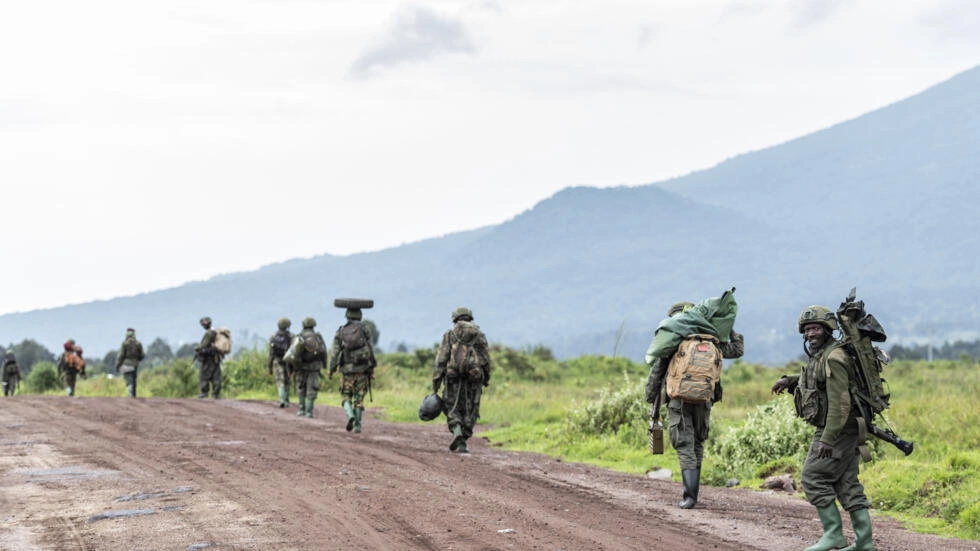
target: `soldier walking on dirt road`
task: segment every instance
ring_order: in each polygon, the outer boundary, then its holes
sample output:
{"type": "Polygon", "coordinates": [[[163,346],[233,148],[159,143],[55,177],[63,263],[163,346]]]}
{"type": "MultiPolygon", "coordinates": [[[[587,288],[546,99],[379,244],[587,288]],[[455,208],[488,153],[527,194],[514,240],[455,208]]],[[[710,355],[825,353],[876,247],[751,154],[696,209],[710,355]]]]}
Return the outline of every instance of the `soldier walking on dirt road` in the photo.
{"type": "Polygon", "coordinates": [[[436,356],[432,383],[433,393],[438,394],[441,383],[445,381],[443,399],[446,409],[448,430],[454,435],[448,448],[455,452],[468,453],[467,440],[472,436],[474,427],[479,418],[480,406],[483,389],[489,385],[492,365],[486,336],[473,321],[473,313],[468,307],[458,307],[452,313],[453,327],[444,333],[436,356]]]}
{"type": "Polygon", "coordinates": [[[856,372],[853,359],[833,336],[839,325],[834,313],[826,307],[814,305],[803,310],[798,321],[798,329],[804,340],[804,349],[809,357],[799,375],[781,377],[772,387],[772,393],[779,394],[787,390],[793,393],[798,416],[816,428],[801,474],[802,486],[807,499],[817,510],[824,532],[820,540],[805,551],[826,551],[842,548],[847,551],[875,551],[869,512],[870,503],[858,478],[860,461],[859,446],[864,445],[860,435],[859,410],[849,395],[850,381],[856,372]],[[835,500],[850,514],[856,537],[855,543],[848,547],[842,531],[842,519],[835,500]]]}
{"type": "Polygon", "coordinates": [[[216,399],[220,398],[222,379],[221,365],[222,357],[220,353],[214,346],[217,336],[217,331],[212,328],[212,319],[206,316],[200,319],[200,324],[205,331],[199,344],[194,348],[194,356],[200,363],[199,382],[200,388],[199,399],[207,398],[210,390],[212,398],[216,399]]]}
{"type": "Polygon", "coordinates": [[[362,323],[362,308],[369,308],[373,306],[373,301],[369,299],[336,299],[335,306],[346,308],[345,313],[346,323],[335,332],[328,378],[332,378],[333,374],[339,370],[342,376],[340,391],[347,420],[346,431],[358,433],[362,432],[362,420],[365,396],[369,394],[371,381],[374,377],[374,370],[377,364],[374,354],[371,331],[362,323]]]}

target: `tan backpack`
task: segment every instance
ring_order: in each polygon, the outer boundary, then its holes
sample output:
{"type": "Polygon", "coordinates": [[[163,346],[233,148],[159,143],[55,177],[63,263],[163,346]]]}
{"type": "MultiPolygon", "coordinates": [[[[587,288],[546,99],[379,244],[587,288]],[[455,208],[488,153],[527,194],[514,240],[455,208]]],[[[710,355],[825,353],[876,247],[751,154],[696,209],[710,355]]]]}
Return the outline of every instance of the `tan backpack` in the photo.
{"type": "Polygon", "coordinates": [[[719,341],[716,337],[706,334],[692,334],[683,339],[672,357],[667,370],[666,389],[668,396],[689,403],[703,404],[711,402],[714,395],[715,387],[720,379],[723,362],[722,353],[718,346],[719,341]]]}
{"type": "Polygon", "coordinates": [[[229,328],[223,327],[216,330],[216,337],[212,347],[222,356],[225,356],[231,352],[231,333],[229,328]]]}

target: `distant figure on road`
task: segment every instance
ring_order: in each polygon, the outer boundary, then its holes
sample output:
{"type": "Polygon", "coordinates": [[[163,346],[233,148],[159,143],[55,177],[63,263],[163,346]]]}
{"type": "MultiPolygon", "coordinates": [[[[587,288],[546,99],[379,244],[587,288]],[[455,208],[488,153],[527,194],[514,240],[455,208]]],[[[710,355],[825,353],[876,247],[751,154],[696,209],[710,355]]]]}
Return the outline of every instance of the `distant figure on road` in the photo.
{"type": "Polygon", "coordinates": [[[121,345],[117,358],[115,368],[117,372],[123,375],[127,389],[127,395],[132,398],[136,398],[137,386],[137,376],[139,363],[143,360],[145,356],[142,344],[135,338],[135,330],[127,327],[124,340],[121,345]]]}
{"type": "Polygon", "coordinates": [[[377,364],[374,354],[371,331],[362,324],[362,312],[360,308],[348,307],[345,311],[346,324],[337,329],[333,338],[331,362],[327,378],[332,378],[333,374],[339,370],[342,376],[340,391],[343,399],[343,406],[347,418],[346,431],[358,433],[362,432],[362,418],[364,407],[363,401],[365,396],[369,394],[371,382],[374,377],[374,370],[377,364]]]}
{"type": "Polygon", "coordinates": [[[85,370],[85,361],[75,351],[75,345],[74,340],[70,339],[63,344],[64,351],[59,357],[57,361],[57,366],[58,372],[62,377],[66,392],[68,396],[74,396],[77,377],[80,376],[84,379],[86,377],[85,370]]]}
{"type": "Polygon", "coordinates": [[[201,399],[208,398],[209,390],[213,399],[219,399],[222,383],[222,375],[221,368],[222,354],[214,347],[218,332],[212,328],[212,319],[206,316],[200,319],[200,324],[205,331],[199,344],[194,350],[194,356],[200,363],[199,381],[200,387],[200,392],[197,398],[201,399]]]}
{"type": "Polygon", "coordinates": [[[296,336],[286,357],[292,364],[294,368],[293,372],[296,383],[299,406],[298,416],[314,417],[314,404],[320,388],[320,371],[327,366],[327,348],[323,336],[314,330],[317,324],[316,320],[311,317],[305,317],[302,322],[302,331],[296,336]]]}
{"type": "Polygon", "coordinates": [[[842,519],[835,501],[839,501],[843,509],[849,512],[856,537],[854,545],[846,547],[846,551],[874,551],[869,511],[870,503],[858,478],[860,459],[859,447],[864,445],[859,421],[860,409],[851,399],[849,391],[851,378],[856,376],[856,367],[853,359],[832,335],[840,326],[832,310],[814,304],[803,310],[798,321],[798,329],[804,340],[804,349],[809,357],[799,375],[781,377],[770,390],[777,395],[785,391],[793,392],[798,416],[816,428],[801,474],[802,486],[807,499],[817,510],[824,532],[819,541],[807,550],[818,551],[844,548],[847,544],[842,531],[842,519]]]}
{"type": "Polygon", "coordinates": [[[473,312],[467,307],[458,307],[452,313],[453,327],[444,333],[436,356],[432,384],[433,392],[438,394],[441,384],[445,381],[443,400],[446,410],[448,428],[453,436],[448,449],[461,453],[468,453],[467,440],[472,436],[474,427],[479,418],[480,405],[483,389],[489,385],[492,367],[487,338],[474,321],[473,312]]]}
{"type": "Polygon", "coordinates": [[[20,378],[19,368],[13,350],[7,350],[5,355],[0,373],[2,373],[2,383],[4,391],[4,396],[13,396],[18,386],[20,378]]]}
{"type": "Polygon", "coordinates": [[[688,302],[677,302],[668,309],[667,318],[660,322],[645,359],[650,371],[646,387],[646,402],[653,404],[666,384],[669,433],[669,439],[677,454],[681,470],[683,489],[680,509],[691,509],[697,504],[704,445],[709,435],[711,409],[714,403],[721,401],[723,392],[720,380],[723,358],[738,358],[744,354],[744,337],[733,330],[737,309],[732,291],[726,291],[721,297],[704,300],[698,305],[688,302]],[[691,381],[698,381],[696,388],[691,381]]]}
{"type": "MultiPolygon", "coordinates": [[[[290,346],[293,336],[289,329],[291,322],[288,318],[283,317],[277,321],[278,331],[269,338],[269,349],[267,365],[268,374],[274,374],[278,389],[279,407],[286,408],[289,404],[289,391],[293,377],[292,366],[284,361],[284,357],[290,346]]],[[[304,407],[301,402],[300,407],[304,407]]]]}

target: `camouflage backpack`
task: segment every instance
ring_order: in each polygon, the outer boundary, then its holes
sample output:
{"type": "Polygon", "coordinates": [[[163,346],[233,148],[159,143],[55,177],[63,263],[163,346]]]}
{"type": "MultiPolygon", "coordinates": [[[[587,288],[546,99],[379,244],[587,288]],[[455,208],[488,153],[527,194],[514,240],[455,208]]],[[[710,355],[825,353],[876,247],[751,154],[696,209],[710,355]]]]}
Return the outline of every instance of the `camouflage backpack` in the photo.
{"type": "Polygon", "coordinates": [[[480,333],[479,327],[475,323],[464,321],[459,321],[450,333],[451,346],[447,366],[447,377],[461,377],[476,380],[482,380],[484,375],[477,352],[476,347],[480,333]]]}
{"type": "Polygon", "coordinates": [[[321,335],[311,332],[305,332],[302,336],[303,347],[302,354],[304,362],[311,362],[325,359],[326,348],[321,335]]]}
{"type": "Polygon", "coordinates": [[[343,360],[344,364],[365,365],[371,363],[371,350],[368,344],[368,338],[367,331],[360,322],[352,321],[342,327],[338,330],[338,336],[341,342],[342,348],[343,360]]]}

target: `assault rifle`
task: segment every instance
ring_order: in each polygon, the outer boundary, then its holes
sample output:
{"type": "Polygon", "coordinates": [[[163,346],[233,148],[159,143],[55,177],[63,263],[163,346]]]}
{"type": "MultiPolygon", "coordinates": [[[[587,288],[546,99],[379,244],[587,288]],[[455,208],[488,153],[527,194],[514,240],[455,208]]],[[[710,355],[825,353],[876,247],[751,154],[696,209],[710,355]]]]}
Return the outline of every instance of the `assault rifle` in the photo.
{"type": "Polygon", "coordinates": [[[649,448],[652,455],[661,455],[664,453],[663,432],[663,425],[660,419],[660,411],[662,399],[662,393],[663,381],[657,388],[656,396],[651,409],[651,419],[648,430],[649,448]]]}
{"type": "Polygon", "coordinates": [[[852,288],[848,295],[838,308],[837,317],[844,335],[844,344],[847,351],[857,362],[856,376],[851,385],[850,394],[859,409],[868,433],[895,446],[907,456],[913,452],[914,443],[901,439],[890,429],[882,429],[873,423],[874,416],[881,416],[884,409],[888,409],[890,395],[884,392],[880,371],[881,359],[871,341],[884,342],[887,338],[883,328],[873,316],[865,312],[863,301],[856,301],[856,288],[852,288]]]}

